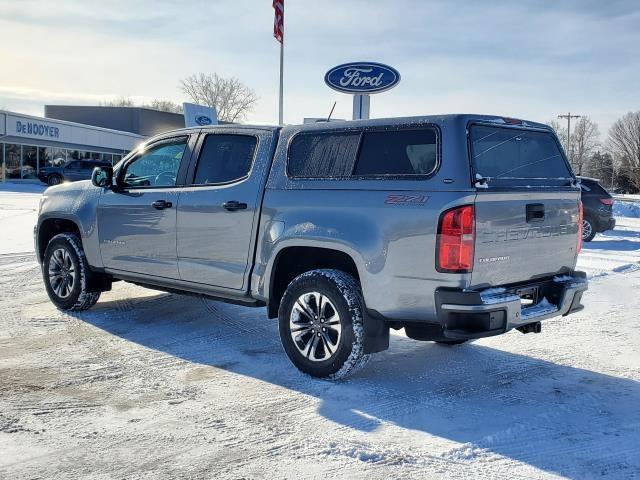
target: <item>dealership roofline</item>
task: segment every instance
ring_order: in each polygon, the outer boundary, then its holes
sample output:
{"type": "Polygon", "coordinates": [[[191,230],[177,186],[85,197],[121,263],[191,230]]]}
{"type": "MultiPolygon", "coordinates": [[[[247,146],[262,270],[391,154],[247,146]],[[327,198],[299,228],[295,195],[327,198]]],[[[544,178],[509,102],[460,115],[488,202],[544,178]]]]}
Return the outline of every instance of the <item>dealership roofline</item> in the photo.
{"type": "Polygon", "coordinates": [[[144,139],[148,137],[130,132],[105,128],[96,126],[56,119],[40,116],[31,115],[7,110],[0,109],[0,114],[7,114],[31,119],[42,122],[44,121],[59,124],[84,128],[86,129],[109,133],[127,136],[138,139],[144,139]]]}
{"type": "Polygon", "coordinates": [[[138,105],[130,106],[106,105],[82,105],[60,104],[45,104],[45,107],[62,107],[85,108],[94,108],[98,107],[101,109],[123,109],[142,110],[146,110],[155,112],[159,112],[167,114],[177,115],[183,117],[183,113],[172,112],[164,110],[160,110],[146,106],[136,106],[138,105]]]}

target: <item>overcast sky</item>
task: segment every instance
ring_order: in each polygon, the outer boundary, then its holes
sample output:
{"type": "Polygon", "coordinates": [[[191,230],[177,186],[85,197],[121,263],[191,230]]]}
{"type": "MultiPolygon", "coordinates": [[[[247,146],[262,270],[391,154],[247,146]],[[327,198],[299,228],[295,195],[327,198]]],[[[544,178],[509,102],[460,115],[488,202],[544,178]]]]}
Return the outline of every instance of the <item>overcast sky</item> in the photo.
{"type": "MultiPolygon", "coordinates": [[[[636,0],[513,1],[341,0],[285,0],[285,123],[300,123],[304,117],[326,116],[336,100],[335,118],[351,118],[351,96],[330,90],[323,82],[324,73],[332,66],[352,60],[378,61],[394,66],[402,74],[402,82],[394,89],[371,97],[371,117],[456,113],[485,113],[517,117],[546,122],[567,111],[592,116],[604,134],[615,119],[626,112],[640,110],[640,3],[636,0]]],[[[259,123],[277,123],[278,44],[272,36],[273,11],[270,0],[141,0],[131,1],[55,0],[0,0],[0,108],[42,116],[44,103],[91,104],[125,95],[140,102],[156,98],[186,101],[179,88],[179,80],[196,72],[215,72],[227,76],[236,76],[258,93],[260,100],[248,120],[259,123]]]]}

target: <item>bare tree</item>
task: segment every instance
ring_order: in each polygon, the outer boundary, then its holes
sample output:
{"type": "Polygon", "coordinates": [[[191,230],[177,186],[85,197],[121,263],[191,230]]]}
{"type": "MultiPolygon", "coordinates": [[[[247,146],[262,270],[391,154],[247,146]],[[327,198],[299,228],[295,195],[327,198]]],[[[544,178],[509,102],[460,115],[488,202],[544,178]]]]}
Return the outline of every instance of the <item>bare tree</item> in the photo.
{"type": "Polygon", "coordinates": [[[629,178],[636,188],[640,188],[640,111],[627,113],[616,121],[609,130],[608,141],[608,146],[612,153],[622,173],[629,178]]]}
{"type": "Polygon", "coordinates": [[[102,102],[100,104],[101,106],[122,107],[134,107],[135,105],[134,101],[131,98],[127,97],[121,97],[116,99],[102,102]]]}
{"type": "Polygon", "coordinates": [[[220,120],[232,122],[238,122],[244,120],[249,112],[253,109],[258,98],[255,92],[244,84],[238,79],[234,77],[224,78],[215,73],[211,74],[200,73],[189,77],[181,81],[181,89],[193,102],[216,108],[220,120]]]}
{"type": "Polygon", "coordinates": [[[183,110],[182,106],[172,101],[168,100],[162,100],[156,99],[147,104],[142,106],[156,110],[167,112],[182,114],[183,110]]]}
{"type": "Polygon", "coordinates": [[[566,149],[565,153],[575,173],[581,175],[586,168],[589,161],[598,146],[598,141],[599,133],[598,126],[587,116],[582,116],[572,130],[570,138],[570,145],[567,144],[567,128],[555,119],[546,124],[554,129],[562,145],[566,149]]]}
{"type": "Polygon", "coordinates": [[[577,122],[574,130],[571,135],[571,143],[570,147],[571,155],[571,164],[576,174],[582,175],[585,168],[590,160],[593,153],[598,146],[599,130],[597,124],[592,121],[588,116],[582,116],[577,122]]]}
{"type": "Polygon", "coordinates": [[[121,97],[116,99],[102,102],[99,104],[103,106],[122,107],[135,107],[137,106],[162,111],[183,114],[182,106],[172,101],[156,99],[147,104],[136,104],[130,97],[121,97]]]}
{"type": "MultiPolygon", "coordinates": [[[[564,147],[566,146],[567,132],[566,128],[562,126],[562,125],[559,121],[554,119],[547,123],[547,125],[554,129],[560,141],[562,146],[564,147]]],[[[566,152],[567,156],[568,158],[568,152],[566,152]]]]}

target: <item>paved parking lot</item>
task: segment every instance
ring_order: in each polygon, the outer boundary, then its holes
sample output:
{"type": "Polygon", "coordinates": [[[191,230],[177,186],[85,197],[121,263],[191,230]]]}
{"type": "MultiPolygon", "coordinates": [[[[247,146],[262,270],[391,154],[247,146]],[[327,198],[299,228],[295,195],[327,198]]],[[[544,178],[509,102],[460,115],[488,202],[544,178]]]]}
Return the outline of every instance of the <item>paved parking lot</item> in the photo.
{"type": "Polygon", "coordinates": [[[574,316],[546,321],[541,335],[513,333],[452,348],[410,340],[401,334],[393,335],[390,350],[375,356],[366,369],[345,382],[333,383],[307,378],[290,365],[279,344],[276,322],[267,320],[265,312],[196,298],[155,292],[119,282],[90,311],[70,314],[57,311],[46,297],[30,242],[30,231],[37,206],[37,192],[11,192],[0,189],[0,217],[2,221],[0,271],[0,477],[5,478],[308,478],[553,478],[632,478],[640,473],[640,295],[640,220],[618,217],[619,230],[600,236],[585,248],[579,262],[592,279],[584,301],[588,308],[574,316]]]}

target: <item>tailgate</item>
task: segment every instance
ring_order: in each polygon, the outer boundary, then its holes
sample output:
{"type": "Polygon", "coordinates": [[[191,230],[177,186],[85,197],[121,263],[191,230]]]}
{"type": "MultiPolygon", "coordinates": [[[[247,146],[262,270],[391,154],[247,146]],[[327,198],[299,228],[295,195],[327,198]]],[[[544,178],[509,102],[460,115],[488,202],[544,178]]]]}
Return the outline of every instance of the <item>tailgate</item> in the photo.
{"type": "Polygon", "coordinates": [[[475,205],[476,233],[474,264],[471,281],[473,286],[489,285],[494,286],[527,281],[533,279],[573,271],[576,261],[578,244],[580,191],[554,132],[543,127],[527,128],[521,125],[500,125],[472,124],[469,129],[472,166],[477,189],[475,205]]]}
{"type": "Polygon", "coordinates": [[[476,240],[474,262],[471,281],[473,286],[484,285],[495,286],[525,281],[536,278],[572,271],[576,264],[578,237],[578,207],[579,193],[572,191],[536,193],[497,192],[485,191],[478,193],[475,204],[476,224],[476,240]]]}

